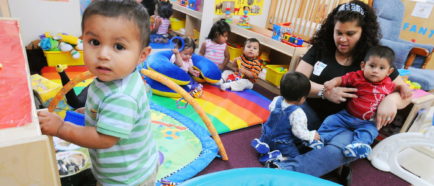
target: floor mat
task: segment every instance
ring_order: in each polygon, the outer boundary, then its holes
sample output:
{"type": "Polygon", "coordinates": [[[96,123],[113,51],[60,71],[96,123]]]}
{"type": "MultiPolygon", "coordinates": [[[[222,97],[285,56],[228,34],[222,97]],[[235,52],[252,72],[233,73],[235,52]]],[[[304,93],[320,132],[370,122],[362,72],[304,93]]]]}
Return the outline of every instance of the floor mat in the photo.
{"type": "MultiPolygon", "coordinates": [[[[204,91],[202,97],[195,99],[207,114],[219,134],[228,132],[265,122],[269,114],[268,107],[271,101],[253,90],[247,90],[240,92],[222,91],[216,86],[205,84],[203,89],[204,91]]],[[[191,105],[189,105],[185,108],[178,108],[176,101],[178,99],[152,95],[152,101],[154,103],[179,113],[187,117],[205,127],[205,125],[191,105]]]]}

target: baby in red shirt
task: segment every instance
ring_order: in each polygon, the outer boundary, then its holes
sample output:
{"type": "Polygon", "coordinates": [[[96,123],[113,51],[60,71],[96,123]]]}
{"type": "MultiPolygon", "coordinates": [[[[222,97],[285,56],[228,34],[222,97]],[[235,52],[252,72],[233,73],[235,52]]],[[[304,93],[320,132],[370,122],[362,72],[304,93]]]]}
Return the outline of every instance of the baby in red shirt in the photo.
{"type": "Polygon", "coordinates": [[[367,157],[372,150],[370,146],[378,134],[378,130],[374,121],[374,117],[378,106],[385,96],[400,88],[394,84],[389,76],[394,70],[393,64],[394,58],[394,53],[389,47],[381,46],[377,46],[372,48],[368,51],[364,61],[361,62],[361,70],[348,73],[341,77],[337,77],[324,83],[324,87],[326,91],[339,86],[347,86],[357,88],[357,97],[350,100],[347,104],[345,109],[335,114],[331,115],[325,119],[318,131],[323,142],[326,143],[338,134],[346,130],[351,130],[355,133],[352,143],[346,146],[343,152],[346,157],[352,157],[363,158],[367,157]]]}

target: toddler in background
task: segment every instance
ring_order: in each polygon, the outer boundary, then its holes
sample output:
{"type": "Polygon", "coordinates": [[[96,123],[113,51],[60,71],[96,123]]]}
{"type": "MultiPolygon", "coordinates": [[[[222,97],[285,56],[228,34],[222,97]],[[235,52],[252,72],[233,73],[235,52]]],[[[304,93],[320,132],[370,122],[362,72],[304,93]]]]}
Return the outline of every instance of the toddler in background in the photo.
{"type": "Polygon", "coordinates": [[[396,90],[400,90],[403,95],[408,87],[394,85],[389,75],[394,71],[393,62],[395,57],[393,50],[385,46],[374,46],[368,50],[364,60],[361,63],[361,70],[347,73],[343,76],[334,78],[324,83],[325,91],[329,91],[336,87],[343,86],[348,86],[357,88],[356,97],[347,102],[345,109],[335,114],[328,116],[318,130],[324,143],[326,143],[338,134],[346,130],[350,130],[354,131],[354,135],[352,143],[347,145],[343,152],[345,156],[350,157],[364,158],[368,156],[371,151],[370,145],[377,136],[379,127],[377,127],[373,120],[378,106],[384,97],[396,90]]]}
{"type": "Polygon", "coordinates": [[[156,6],[157,8],[156,15],[152,16],[154,21],[154,23],[152,27],[152,33],[156,33],[155,37],[151,37],[153,38],[152,42],[159,43],[167,43],[169,38],[169,33],[170,21],[169,19],[173,13],[172,4],[168,1],[158,1],[158,2],[156,6]]]}
{"type": "Polygon", "coordinates": [[[195,49],[195,44],[193,39],[188,37],[184,37],[183,39],[184,43],[184,47],[183,50],[179,51],[179,49],[181,46],[181,41],[176,42],[178,43],[176,48],[171,51],[173,51],[173,55],[171,56],[170,61],[178,66],[183,70],[188,73],[196,77],[200,75],[199,71],[194,69],[192,59],[191,59],[195,49]]]}
{"type": "Polygon", "coordinates": [[[223,91],[230,88],[233,91],[241,91],[247,89],[253,89],[253,84],[257,78],[263,67],[262,63],[257,57],[259,56],[260,48],[260,44],[258,40],[254,38],[250,38],[245,41],[243,51],[243,55],[236,58],[232,64],[235,69],[234,71],[230,70],[225,70],[222,74],[222,78],[220,82],[220,87],[223,91]]]}
{"type": "Polygon", "coordinates": [[[55,136],[83,147],[88,148],[92,164],[92,171],[97,181],[97,185],[155,185],[158,163],[157,147],[152,134],[150,118],[150,106],[143,79],[135,67],[147,58],[150,52],[149,43],[149,17],[145,8],[134,0],[96,0],[91,3],[84,12],[82,19],[82,32],[84,48],[84,61],[87,68],[97,77],[89,86],[85,109],[85,127],[66,122],[58,115],[45,111],[38,112],[41,130],[43,134],[55,136]]]}
{"type": "Polygon", "coordinates": [[[259,139],[256,138],[252,140],[251,145],[257,152],[261,154],[259,161],[263,163],[270,160],[280,159],[281,160],[299,155],[299,151],[295,143],[297,139],[303,140],[308,142],[312,148],[317,148],[316,142],[319,142],[320,136],[315,130],[309,131],[307,128],[307,117],[300,105],[304,103],[311,87],[310,81],[304,74],[297,72],[288,72],[282,77],[281,81],[280,90],[281,96],[275,97],[269,106],[271,113],[266,122],[262,126],[262,133],[259,139]]]}
{"type": "Polygon", "coordinates": [[[229,54],[226,43],[228,39],[228,36],[231,32],[229,24],[223,19],[220,19],[220,20],[214,23],[205,42],[203,43],[202,44],[200,49],[199,54],[209,59],[215,63],[221,71],[226,66],[229,61],[229,54]]]}

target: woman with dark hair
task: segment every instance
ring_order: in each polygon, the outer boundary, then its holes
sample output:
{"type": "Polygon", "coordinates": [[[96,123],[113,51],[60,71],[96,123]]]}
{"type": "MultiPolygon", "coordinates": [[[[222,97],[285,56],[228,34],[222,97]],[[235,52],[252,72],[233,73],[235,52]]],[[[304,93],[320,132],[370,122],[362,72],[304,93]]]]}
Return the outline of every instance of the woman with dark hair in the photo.
{"type": "MultiPolygon", "coordinates": [[[[315,130],[319,128],[323,120],[328,116],[344,109],[345,103],[348,99],[356,98],[357,89],[344,87],[336,87],[330,90],[325,90],[323,83],[336,77],[341,76],[349,72],[360,70],[360,64],[369,48],[378,45],[381,36],[376,16],[372,8],[360,1],[353,1],[348,3],[342,4],[335,8],[324,21],[320,29],[315,34],[311,41],[312,46],[309,50],[303,57],[296,70],[306,75],[310,79],[311,87],[306,103],[302,105],[308,119],[308,125],[310,130],[315,130]]],[[[268,162],[267,166],[307,173],[316,176],[321,176],[345,164],[356,159],[343,156],[342,150],[346,145],[350,144],[353,138],[353,131],[347,130],[337,135],[327,143],[322,149],[314,150],[287,160],[268,162]]],[[[375,120],[378,129],[392,122],[396,114],[398,109],[403,108],[410,103],[411,91],[408,87],[402,90],[403,98],[397,93],[393,93],[389,95],[379,104],[375,120]]],[[[401,78],[396,70],[389,76],[396,85],[405,85],[405,83],[401,78]]]]}

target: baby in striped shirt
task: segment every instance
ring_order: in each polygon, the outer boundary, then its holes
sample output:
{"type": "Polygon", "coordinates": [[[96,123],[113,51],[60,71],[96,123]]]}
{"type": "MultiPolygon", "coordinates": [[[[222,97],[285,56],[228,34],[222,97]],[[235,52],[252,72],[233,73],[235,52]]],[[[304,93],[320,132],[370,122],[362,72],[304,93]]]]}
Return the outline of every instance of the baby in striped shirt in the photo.
{"type": "Polygon", "coordinates": [[[100,0],[92,2],[84,12],[82,20],[82,32],[84,48],[84,60],[89,71],[97,77],[90,85],[88,89],[88,94],[84,110],[86,127],[79,126],[64,121],[56,114],[44,111],[38,112],[42,134],[56,136],[72,143],[88,148],[92,164],[92,171],[97,181],[97,185],[155,185],[158,163],[157,147],[152,134],[150,118],[150,106],[145,86],[140,73],[136,70],[136,66],[145,60],[150,52],[149,44],[149,17],[144,7],[133,0],[100,0]]]}
{"type": "Polygon", "coordinates": [[[242,91],[246,89],[253,89],[253,84],[258,77],[258,75],[261,71],[263,67],[261,60],[257,59],[259,55],[260,48],[260,44],[258,40],[254,38],[248,38],[245,42],[243,50],[243,55],[242,55],[234,60],[233,64],[235,67],[235,71],[229,70],[225,70],[222,74],[222,78],[220,82],[220,86],[221,90],[225,90],[230,89],[233,91],[242,91]]]}

